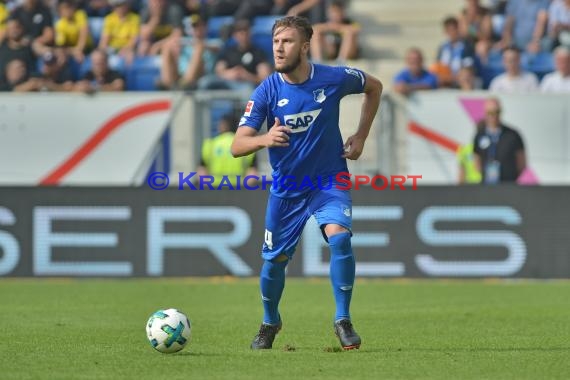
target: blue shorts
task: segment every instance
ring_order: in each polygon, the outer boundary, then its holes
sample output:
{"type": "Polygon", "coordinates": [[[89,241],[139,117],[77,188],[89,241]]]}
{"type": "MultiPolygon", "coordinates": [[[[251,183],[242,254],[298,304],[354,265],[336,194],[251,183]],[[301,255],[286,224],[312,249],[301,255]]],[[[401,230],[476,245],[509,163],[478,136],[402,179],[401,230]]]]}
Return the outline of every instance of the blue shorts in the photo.
{"type": "Polygon", "coordinates": [[[265,235],[262,253],[262,257],[266,260],[271,260],[283,253],[292,259],[292,257],[306,223],[310,217],[314,216],[326,239],[323,228],[328,224],[337,224],[344,227],[350,231],[352,226],[352,202],[350,191],[333,188],[314,191],[305,196],[293,198],[281,198],[270,194],[266,211],[265,226],[265,235]]]}

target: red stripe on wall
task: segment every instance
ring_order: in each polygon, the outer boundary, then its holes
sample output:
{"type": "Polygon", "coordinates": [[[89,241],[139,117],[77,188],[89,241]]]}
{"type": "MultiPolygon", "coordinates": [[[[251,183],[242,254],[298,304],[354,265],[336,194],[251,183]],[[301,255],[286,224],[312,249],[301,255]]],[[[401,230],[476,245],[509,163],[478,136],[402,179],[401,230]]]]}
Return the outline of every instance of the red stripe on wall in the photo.
{"type": "Polygon", "coordinates": [[[410,121],[408,127],[410,132],[422,137],[429,141],[434,143],[438,145],[455,153],[460,146],[460,144],[441,134],[437,132],[420,125],[413,121],[410,121]]]}
{"type": "Polygon", "coordinates": [[[146,114],[162,111],[168,111],[171,107],[171,102],[168,100],[161,100],[137,105],[122,111],[104,123],[102,127],[98,130],[81,146],[69,157],[61,164],[44,178],[40,181],[40,185],[58,185],[62,179],[80,163],[113,132],[125,124],[133,119],[146,114]]]}

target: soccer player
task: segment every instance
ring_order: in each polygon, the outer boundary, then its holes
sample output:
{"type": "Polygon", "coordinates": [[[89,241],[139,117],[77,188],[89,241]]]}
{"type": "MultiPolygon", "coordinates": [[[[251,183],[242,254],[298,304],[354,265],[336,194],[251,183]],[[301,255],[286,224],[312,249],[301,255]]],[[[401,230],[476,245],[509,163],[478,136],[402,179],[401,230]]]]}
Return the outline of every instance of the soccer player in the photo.
{"type": "Polygon", "coordinates": [[[347,172],[346,159],[357,160],[361,154],[373,120],[379,107],[383,84],[377,79],[355,68],[326,66],[311,63],[307,58],[313,29],[305,18],[289,16],[276,21],[273,27],[273,50],[276,72],[263,81],[256,89],[246,107],[231,148],[233,156],[247,155],[267,147],[273,171],[273,181],[266,210],[265,233],[262,255],[264,261],[260,277],[260,283],[264,313],[263,322],[251,345],[251,349],[270,349],[283,323],[277,308],[284,288],[286,265],[293,255],[304,226],[311,215],[315,217],[330,248],[330,275],[336,306],[334,330],[344,349],[360,348],[361,341],[352,324],[349,310],[355,274],[355,262],[351,246],[351,192],[332,186],[291,186],[285,179],[300,183],[308,177],[313,184],[326,183],[325,177],[333,180],[338,173],[347,172]],[[344,95],[365,93],[357,132],[343,143],[339,125],[339,104],[344,95]],[[260,133],[260,128],[266,119],[269,127],[267,133],[260,133]]]}

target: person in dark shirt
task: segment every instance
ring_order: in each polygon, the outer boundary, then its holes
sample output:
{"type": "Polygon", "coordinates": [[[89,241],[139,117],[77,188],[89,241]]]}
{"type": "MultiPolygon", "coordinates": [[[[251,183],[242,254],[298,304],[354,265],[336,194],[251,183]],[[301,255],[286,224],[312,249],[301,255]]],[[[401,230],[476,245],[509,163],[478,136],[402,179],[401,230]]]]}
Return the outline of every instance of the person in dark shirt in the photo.
{"type": "Polygon", "coordinates": [[[501,106],[500,101],[496,98],[488,98],[485,103],[485,118],[478,126],[478,130],[474,139],[474,151],[475,165],[482,175],[482,183],[487,184],[495,184],[507,182],[515,182],[526,167],[526,155],[523,140],[518,132],[502,123],[500,116],[501,112],[501,106]]]}
{"type": "Polygon", "coordinates": [[[239,90],[243,89],[252,90],[268,76],[271,74],[271,67],[263,51],[257,48],[251,44],[250,26],[248,20],[238,20],[235,24],[233,30],[233,37],[237,43],[226,48],[221,51],[215,66],[215,75],[205,76],[198,81],[198,89],[226,89],[239,90]]]}
{"type": "Polygon", "coordinates": [[[314,34],[311,44],[311,56],[312,60],[318,62],[322,60],[338,60],[342,62],[348,60],[357,59],[359,47],[358,38],[361,27],[346,16],[346,5],[344,0],[335,0],[330,2],[327,9],[327,18],[326,22],[317,24],[313,26],[314,34]]]}
{"type": "Polygon", "coordinates": [[[24,31],[21,22],[17,19],[11,19],[7,21],[6,37],[0,46],[0,81],[1,81],[8,63],[13,60],[17,59],[24,62],[28,73],[32,73],[35,69],[36,63],[36,59],[28,41],[24,37],[24,31]]]}
{"type": "Polygon", "coordinates": [[[47,51],[42,57],[41,77],[39,77],[42,81],[39,90],[44,91],[72,91],[74,86],[73,81],[73,77],[65,56],[63,52],[59,53],[62,56],[58,57],[58,53],[47,51]]]}
{"type": "Polygon", "coordinates": [[[23,92],[36,91],[41,81],[37,78],[30,77],[29,73],[27,70],[25,62],[19,59],[14,59],[7,63],[3,77],[6,78],[0,82],[0,92],[23,92]]]}
{"type": "Polygon", "coordinates": [[[78,81],[74,90],[88,93],[92,93],[98,91],[123,91],[125,86],[125,82],[121,74],[114,70],[109,69],[108,62],[108,56],[106,52],[100,49],[96,49],[91,54],[92,69],[86,73],[82,80],[78,81]]]}
{"type": "Polygon", "coordinates": [[[29,40],[30,44],[38,56],[47,51],[54,43],[54,37],[53,18],[49,9],[43,4],[41,0],[25,0],[22,5],[15,9],[11,17],[16,18],[20,21],[24,29],[24,38],[29,40]]]}

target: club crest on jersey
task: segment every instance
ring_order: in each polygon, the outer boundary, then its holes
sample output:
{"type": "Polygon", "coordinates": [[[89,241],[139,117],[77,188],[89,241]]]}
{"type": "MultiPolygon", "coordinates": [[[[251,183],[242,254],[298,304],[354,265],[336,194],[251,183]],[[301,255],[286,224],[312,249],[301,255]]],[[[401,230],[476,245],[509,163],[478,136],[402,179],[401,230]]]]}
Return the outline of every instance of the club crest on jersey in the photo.
{"type": "Polygon", "coordinates": [[[314,100],[319,103],[321,103],[326,99],[325,90],[323,89],[318,89],[314,91],[313,92],[314,96],[314,100]]]}
{"type": "Polygon", "coordinates": [[[297,133],[306,131],[314,122],[320,113],[321,109],[305,112],[289,115],[285,115],[284,118],[285,124],[292,129],[292,133],[297,133]]]}

